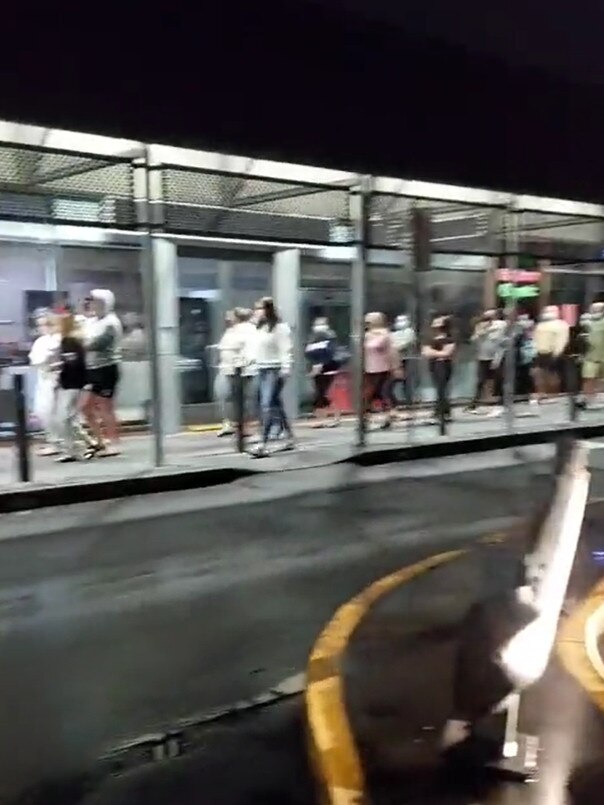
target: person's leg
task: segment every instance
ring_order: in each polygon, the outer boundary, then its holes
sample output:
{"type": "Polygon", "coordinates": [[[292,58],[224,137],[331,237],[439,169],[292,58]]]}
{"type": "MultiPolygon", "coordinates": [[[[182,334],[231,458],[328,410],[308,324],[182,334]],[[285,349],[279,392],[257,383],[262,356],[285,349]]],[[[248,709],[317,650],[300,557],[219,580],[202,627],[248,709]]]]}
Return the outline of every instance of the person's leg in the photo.
{"type": "Polygon", "coordinates": [[[275,386],[278,378],[278,371],[273,369],[261,369],[259,376],[259,389],[261,410],[262,428],[262,443],[265,447],[268,442],[271,428],[273,423],[274,415],[273,403],[275,386]]]}
{"type": "Polygon", "coordinates": [[[481,401],[483,396],[489,373],[490,362],[479,360],[477,363],[477,374],[475,392],[469,407],[470,410],[475,410],[481,401]]]}
{"type": "Polygon", "coordinates": [[[447,420],[450,420],[451,416],[450,387],[453,370],[453,366],[451,361],[445,361],[443,367],[443,407],[444,415],[447,420]]]}
{"type": "Polygon", "coordinates": [[[379,400],[384,417],[381,426],[384,430],[392,425],[392,391],[391,376],[389,372],[379,374],[376,386],[376,395],[379,400]]]}
{"type": "Polygon", "coordinates": [[[583,364],[583,392],[586,403],[593,403],[596,393],[598,368],[596,364],[592,361],[585,360],[583,364]]]}
{"type": "Polygon", "coordinates": [[[61,389],[59,392],[58,402],[61,416],[62,432],[62,446],[64,453],[62,460],[74,461],[78,459],[77,450],[77,444],[81,434],[78,419],[78,408],[79,390],[75,389],[61,389]]]}
{"type": "Polygon", "coordinates": [[[230,394],[229,383],[229,379],[223,373],[218,372],[215,378],[214,385],[214,395],[218,408],[222,428],[217,435],[222,436],[230,435],[233,429],[229,414],[229,408],[228,403],[230,394]]]}
{"type": "Polygon", "coordinates": [[[277,374],[273,389],[272,408],[275,413],[275,417],[281,424],[282,429],[290,442],[293,438],[293,432],[283,404],[282,395],[286,380],[279,372],[277,374]]]}

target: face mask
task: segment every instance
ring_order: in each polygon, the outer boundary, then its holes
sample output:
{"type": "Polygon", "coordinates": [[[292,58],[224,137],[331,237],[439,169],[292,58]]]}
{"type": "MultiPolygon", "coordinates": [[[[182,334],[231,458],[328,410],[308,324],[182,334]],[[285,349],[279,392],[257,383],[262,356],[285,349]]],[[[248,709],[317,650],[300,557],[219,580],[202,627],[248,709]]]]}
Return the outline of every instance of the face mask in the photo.
{"type": "Polygon", "coordinates": [[[326,333],[328,330],[328,325],[321,323],[317,324],[313,324],[313,332],[317,334],[326,333]]]}
{"type": "Polygon", "coordinates": [[[556,319],[557,319],[557,317],[556,313],[552,311],[547,310],[542,313],[541,318],[542,321],[552,321],[556,319]]]}
{"type": "Polygon", "coordinates": [[[601,320],[604,314],[602,311],[595,311],[590,314],[590,319],[593,320],[601,320]]]}
{"type": "Polygon", "coordinates": [[[395,321],[395,330],[403,330],[409,327],[409,320],[407,316],[399,316],[395,321]]]}

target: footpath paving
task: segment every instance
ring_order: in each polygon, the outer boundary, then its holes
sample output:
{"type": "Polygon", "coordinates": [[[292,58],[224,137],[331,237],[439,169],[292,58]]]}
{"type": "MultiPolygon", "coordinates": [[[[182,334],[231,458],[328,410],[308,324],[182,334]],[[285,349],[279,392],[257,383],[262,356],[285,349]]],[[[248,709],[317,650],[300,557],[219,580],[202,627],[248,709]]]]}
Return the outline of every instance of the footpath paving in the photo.
{"type": "MultiPolygon", "coordinates": [[[[27,486],[19,482],[17,456],[13,446],[6,444],[0,447],[0,500],[11,493],[45,491],[44,503],[36,502],[33,497],[26,505],[48,505],[53,502],[51,490],[63,489],[59,503],[66,503],[70,494],[76,497],[76,490],[81,490],[90,500],[146,491],[168,491],[172,488],[203,485],[202,476],[206,485],[224,482],[246,474],[318,467],[356,458],[361,453],[367,461],[381,462],[390,451],[416,450],[421,446],[436,450],[449,445],[449,449],[478,450],[494,437],[505,437],[507,426],[503,418],[491,418],[486,415],[473,416],[459,412],[445,437],[441,436],[435,424],[430,424],[423,414],[412,421],[397,422],[390,431],[370,430],[367,436],[367,446],[362,452],[355,448],[354,422],[349,421],[334,429],[313,429],[305,422],[297,426],[297,450],[284,453],[276,441],[270,458],[255,461],[247,454],[238,454],[231,438],[218,439],[215,433],[184,433],[167,437],[165,443],[165,466],[156,469],[152,463],[152,438],[148,433],[124,437],[122,456],[64,465],[58,464],[51,458],[38,457],[31,449],[31,479],[27,486]],[[130,481],[119,493],[111,483],[115,481],[130,481]]],[[[529,438],[534,434],[549,438],[568,424],[568,407],[565,400],[540,407],[540,416],[526,416],[527,406],[519,407],[515,430],[529,438]]],[[[599,427],[604,434],[604,412],[595,412],[584,415],[578,424],[599,434],[599,427]]],[[[20,508],[21,503],[7,502],[6,509],[20,508]]]]}
{"type": "MultiPolygon", "coordinates": [[[[355,630],[345,652],[343,678],[347,716],[363,774],[366,800],[374,805],[418,805],[536,805],[542,803],[589,805],[602,802],[602,781],[604,777],[604,716],[575,679],[564,670],[557,656],[552,659],[545,677],[523,696],[520,729],[541,736],[540,778],[531,785],[497,781],[490,777],[449,768],[443,763],[438,744],[443,726],[452,711],[454,660],[463,618],[470,605],[510,588],[522,550],[520,532],[500,543],[479,546],[427,573],[422,573],[377,601],[355,630]]],[[[604,548],[604,504],[594,504],[587,518],[569,592],[571,599],[582,599],[604,574],[604,570],[593,558],[593,552],[604,548]]]]}

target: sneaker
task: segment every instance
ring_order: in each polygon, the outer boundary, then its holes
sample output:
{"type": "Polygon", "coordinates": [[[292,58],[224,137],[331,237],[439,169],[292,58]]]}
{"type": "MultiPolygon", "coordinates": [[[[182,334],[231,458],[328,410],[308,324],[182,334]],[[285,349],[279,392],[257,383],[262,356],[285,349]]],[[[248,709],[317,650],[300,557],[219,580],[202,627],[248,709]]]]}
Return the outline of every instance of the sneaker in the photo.
{"type": "Polygon", "coordinates": [[[296,445],[294,440],[292,437],[288,437],[284,444],[282,448],[282,451],[292,451],[296,449],[296,445]]]}
{"type": "Polygon", "coordinates": [[[218,430],[217,437],[220,438],[225,437],[233,435],[235,431],[234,430],[231,426],[227,426],[223,425],[219,432],[218,430]]]}
{"type": "Polygon", "coordinates": [[[73,455],[63,455],[56,459],[56,463],[62,464],[78,462],[79,458],[73,455]]]}
{"type": "Polygon", "coordinates": [[[266,446],[262,444],[257,444],[250,452],[250,456],[255,459],[267,457],[269,454],[266,446]]]}
{"type": "Polygon", "coordinates": [[[104,446],[99,444],[91,444],[85,451],[83,455],[83,460],[90,460],[95,457],[99,455],[104,450],[104,446]]]}
{"type": "Polygon", "coordinates": [[[498,406],[498,407],[493,408],[487,415],[488,418],[496,418],[501,416],[503,412],[502,408],[498,406]]]}

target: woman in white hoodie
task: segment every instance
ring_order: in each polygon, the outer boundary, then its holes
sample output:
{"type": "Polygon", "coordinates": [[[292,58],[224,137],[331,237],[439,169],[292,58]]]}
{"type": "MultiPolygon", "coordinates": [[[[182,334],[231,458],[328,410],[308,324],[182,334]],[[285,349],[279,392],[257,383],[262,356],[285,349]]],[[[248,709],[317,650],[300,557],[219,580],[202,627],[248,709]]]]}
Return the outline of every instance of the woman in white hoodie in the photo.
{"type": "Polygon", "coordinates": [[[88,459],[96,455],[115,456],[120,454],[118,425],[115,411],[114,398],[118,385],[121,360],[122,325],[114,311],[115,299],[113,292],[106,289],[96,289],[91,292],[91,303],[95,316],[87,321],[84,336],[84,343],[86,350],[87,380],[82,408],[96,443],[84,456],[88,459]]]}
{"type": "Polygon", "coordinates": [[[267,446],[272,425],[276,422],[285,433],[287,439],[284,449],[289,450],[294,448],[293,432],[285,411],[282,400],[282,393],[284,385],[291,372],[293,353],[291,333],[289,326],[278,317],[272,297],[264,297],[257,309],[259,316],[257,324],[254,348],[259,387],[259,397],[261,412],[261,439],[252,456],[259,458],[268,455],[267,446]]]}

